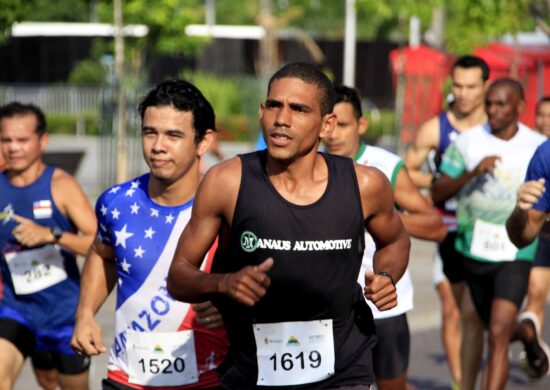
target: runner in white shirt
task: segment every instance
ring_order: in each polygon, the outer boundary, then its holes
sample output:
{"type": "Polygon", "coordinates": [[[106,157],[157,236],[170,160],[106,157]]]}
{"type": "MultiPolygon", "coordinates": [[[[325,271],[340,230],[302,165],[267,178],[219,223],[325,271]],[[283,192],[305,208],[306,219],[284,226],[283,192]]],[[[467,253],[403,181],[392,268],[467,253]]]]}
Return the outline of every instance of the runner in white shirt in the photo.
{"type": "MultiPolygon", "coordinates": [[[[445,238],[447,231],[442,219],[420,193],[410,178],[402,160],[397,156],[383,149],[365,144],[361,141],[361,136],[367,129],[367,119],[362,116],[361,104],[357,93],[354,89],[343,86],[336,86],[336,103],[333,111],[337,117],[337,122],[333,133],[324,139],[328,153],[351,157],[358,163],[380,169],[390,181],[397,205],[402,211],[400,215],[405,227],[412,236],[428,240],[441,241],[445,238]]],[[[378,343],[373,350],[374,371],[378,389],[405,389],[406,385],[410,346],[410,337],[406,313],[413,308],[413,285],[408,267],[404,275],[396,284],[398,303],[396,307],[385,311],[379,311],[371,302],[367,301],[373,313],[377,330],[378,343]]],[[[370,235],[365,234],[365,248],[360,275],[364,275],[365,271],[373,269],[373,259],[377,247],[370,235]]],[[[358,277],[359,283],[363,285],[363,277],[358,277]]]]}
{"type": "Polygon", "coordinates": [[[457,194],[457,233],[455,247],[463,256],[466,278],[477,311],[489,330],[489,359],[487,373],[488,389],[505,388],[509,367],[508,350],[510,339],[514,336],[521,338],[528,351],[530,343],[521,332],[516,332],[516,316],[526,293],[530,269],[534,258],[536,243],[521,249],[517,248],[508,238],[505,227],[506,220],[514,208],[516,200],[516,192],[524,179],[529,161],[545,137],[519,123],[519,115],[524,105],[523,89],[520,83],[511,79],[499,79],[490,86],[485,99],[485,105],[489,120],[490,132],[484,126],[478,126],[459,136],[445,152],[441,166],[441,177],[435,181],[432,189],[434,201],[441,202],[457,194]]]}

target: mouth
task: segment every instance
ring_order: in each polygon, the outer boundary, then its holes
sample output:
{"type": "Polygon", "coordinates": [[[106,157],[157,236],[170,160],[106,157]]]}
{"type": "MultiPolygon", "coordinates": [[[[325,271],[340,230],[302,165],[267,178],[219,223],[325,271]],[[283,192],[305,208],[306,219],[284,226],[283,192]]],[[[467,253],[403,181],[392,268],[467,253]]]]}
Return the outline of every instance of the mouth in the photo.
{"type": "Polygon", "coordinates": [[[274,146],[284,147],[291,143],[292,139],[293,138],[286,133],[286,132],[278,130],[277,130],[270,132],[269,137],[269,138],[274,146]]]}
{"type": "Polygon", "coordinates": [[[150,160],[152,166],[158,168],[160,168],[169,164],[169,160],[153,159],[150,160]]]}

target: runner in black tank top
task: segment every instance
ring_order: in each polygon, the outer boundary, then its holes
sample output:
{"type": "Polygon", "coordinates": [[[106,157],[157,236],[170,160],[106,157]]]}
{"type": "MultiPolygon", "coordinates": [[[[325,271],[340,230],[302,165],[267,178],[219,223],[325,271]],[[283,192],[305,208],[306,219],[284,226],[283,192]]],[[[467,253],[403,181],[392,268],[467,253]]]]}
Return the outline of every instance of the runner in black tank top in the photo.
{"type": "Polygon", "coordinates": [[[397,296],[394,284],[403,274],[407,265],[410,240],[394,208],[390,183],[379,170],[357,165],[345,158],[331,158],[317,152],[319,139],[332,131],[336,117],[333,112],[334,90],[331,81],[313,65],[297,63],[284,66],[270,79],[267,100],[260,106],[260,122],[267,144],[267,152],[236,157],[212,168],[202,181],[196,196],[191,219],[180,239],[168,277],[167,290],[176,299],[191,302],[212,299],[221,312],[235,358],[220,378],[225,389],[281,388],[340,389],[368,390],[372,381],[370,350],[374,341],[371,315],[356,282],[363,249],[363,232],[366,226],[379,247],[375,257],[376,273],[366,272],[364,295],[382,311],[396,306],[397,296]],[[219,248],[213,263],[212,274],[200,272],[201,259],[219,232],[219,248]]]}
{"type": "Polygon", "coordinates": [[[222,314],[226,328],[237,353],[235,366],[227,373],[224,382],[240,389],[254,387],[257,379],[256,350],[252,324],[261,323],[334,319],[335,370],[339,374],[321,383],[314,383],[315,388],[333,387],[359,383],[372,383],[371,362],[371,347],[374,341],[369,328],[362,334],[353,318],[353,306],[358,302],[364,304],[356,281],[364,247],[364,224],[356,178],[351,159],[324,155],[329,171],[328,185],[323,196],[311,205],[299,206],[286,202],[271,184],[265,172],[266,150],[240,156],[243,166],[241,183],[232,226],[228,239],[222,235],[220,241],[227,244],[216,253],[213,272],[235,272],[251,264],[259,264],[270,256],[274,258],[274,265],[270,272],[271,284],[266,294],[256,306],[249,308],[223,295],[215,303],[222,314]]]}

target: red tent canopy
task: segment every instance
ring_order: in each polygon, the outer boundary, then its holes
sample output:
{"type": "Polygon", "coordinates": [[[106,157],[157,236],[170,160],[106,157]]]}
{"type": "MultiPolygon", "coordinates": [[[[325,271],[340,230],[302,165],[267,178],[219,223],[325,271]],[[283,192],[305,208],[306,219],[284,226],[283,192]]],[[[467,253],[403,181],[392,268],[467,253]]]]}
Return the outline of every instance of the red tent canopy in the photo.
{"type": "Polygon", "coordinates": [[[413,140],[420,125],[427,120],[438,113],[441,109],[443,100],[443,82],[448,77],[451,59],[448,55],[424,45],[416,47],[405,47],[396,49],[389,53],[394,85],[399,81],[404,83],[405,92],[401,130],[401,138],[403,143],[408,144],[413,140]]]}

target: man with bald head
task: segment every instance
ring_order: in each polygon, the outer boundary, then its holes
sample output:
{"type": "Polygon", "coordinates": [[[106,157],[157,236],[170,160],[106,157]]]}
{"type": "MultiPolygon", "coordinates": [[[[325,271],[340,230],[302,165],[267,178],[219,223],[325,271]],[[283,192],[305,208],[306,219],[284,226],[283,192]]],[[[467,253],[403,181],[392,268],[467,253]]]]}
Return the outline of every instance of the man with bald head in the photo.
{"type": "Polygon", "coordinates": [[[501,389],[505,387],[509,369],[508,347],[511,337],[518,337],[524,342],[527,356],[533,356],[531,349],[540,348],[536,340],[520,331],[516,324],[517,314],[527,290],[530,269],[535,254],[536,242],[519,250],[508,238],[505,225],[507,218],[515,207],[516,192],[523,181],[529,162],[537,147],[546,139],[519,122],[519,116],[524,106],[523,88],[520,83],[512,79],[507,78],[494,81],[488,90],[485,99],[485,108],[488,118],[488,126],[478,126],[458,136],[442,157],[441,176],[435,180],[432,187],[434,202],[440,202],[456,195],[458,200],[457,213],[457,233],[455,247],[462,256],[467,280],[477,312],[489,330],[489,358],[486,389],[501,389]]]}

